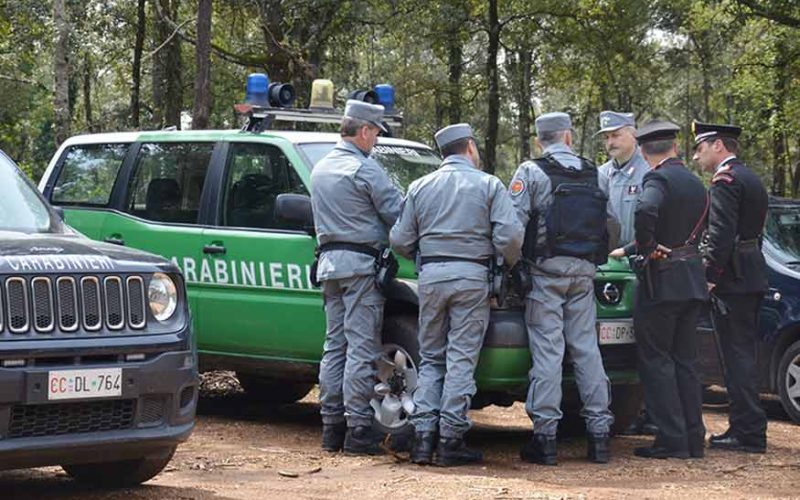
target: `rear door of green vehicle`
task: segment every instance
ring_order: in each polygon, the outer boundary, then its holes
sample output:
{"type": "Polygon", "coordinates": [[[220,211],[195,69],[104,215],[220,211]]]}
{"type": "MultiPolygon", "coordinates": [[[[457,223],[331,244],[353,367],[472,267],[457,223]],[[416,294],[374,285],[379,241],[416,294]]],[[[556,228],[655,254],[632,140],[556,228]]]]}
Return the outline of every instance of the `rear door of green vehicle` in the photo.
{"type": "Polygon", "coordinates": [[[216,187],[210,205],[210,217],[202,236],[203,256],[198,280],[203,290],[198,307],[202,325],[201,350],[208,353],[236,354],[273,359],[316,362],[320,358],[325,329],[324,315],[320,291],[312,287],[309,280],[309,269],[315,245],[314,239],[304,231],[276,218],[274,213],[275,199],[282,193],[308,194],[308,173],[290,143],[261,136],[226,142],[219,162],[215,162],[214,183],[216,187]]]}
{"type": "Polygon", "coordinates": [[[104,144],[75,144],[64,149],[53,172],[53,177],[48,179],[43,193],[52,205],[64,208],[65,221],[83,234],[93,239],[100,239],[103,227],[115,203],[114,188],[120,175],[125,169],[123,165],[130,160],[129,152],[135,147],[132,143],[108,143],[104,144]]]}

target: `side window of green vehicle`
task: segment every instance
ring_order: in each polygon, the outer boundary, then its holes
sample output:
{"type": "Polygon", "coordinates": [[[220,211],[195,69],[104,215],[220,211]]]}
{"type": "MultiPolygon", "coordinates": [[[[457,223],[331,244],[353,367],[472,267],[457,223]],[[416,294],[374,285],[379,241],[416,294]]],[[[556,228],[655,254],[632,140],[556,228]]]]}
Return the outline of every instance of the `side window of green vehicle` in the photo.
{"type": "Polygon", "coordinates": [[[153,221],[175,223],[197,223],[201,195],[214,145],[213,143],[148,143],[141,146],[128,196],[128,212],[138,217],[153,221]]]}
{"type": "Polygon", "coordinates": [[[274,214],[274,208],[277,195],[287,193],[308,194],[307,190],[287,157],[279,147],[265,144],[243,143],[232,143],[228,157],[224,201],[222,208],[222,226],[267,229],[297,229],[289,224],[276,218],[274,214]]]}
{"type": "Polygon", "coordinates": [[[60,205],[107,206],[110,200],[111,193],[122,163],[129,148],[129,144],[96,144],[92,145],[78,145],[70,147],[66,150],[62,166],[51,196],[51,202],[60,205]]]}

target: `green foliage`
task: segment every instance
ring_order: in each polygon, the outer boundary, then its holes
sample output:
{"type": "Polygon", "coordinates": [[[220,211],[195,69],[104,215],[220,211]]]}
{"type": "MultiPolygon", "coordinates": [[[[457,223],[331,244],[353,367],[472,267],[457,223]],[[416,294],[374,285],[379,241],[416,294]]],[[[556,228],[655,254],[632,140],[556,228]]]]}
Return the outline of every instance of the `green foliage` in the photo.
{"type": "MultiPolygon", "coordinates": [[[[500,35],[497,173],[507,181],[520,158],[519,111],[532,102],[531,115],[553,110],[568,110],[574,118],[577,150],[598,161],[606,160],[600,142],[594,137],[599,112],[606,108],[634,112],[640,122],[655,117],[669,118],[687,129],[693,119],[734,122],[744,127],[742,154],[778,193],[796,195],[800,186],[800,4],[787,0],[538,0],[506,0],[498,2],[498,25],[490,25],[486,2],[475,0],[233,0],[214,2],[212,26],[212,127],[236,127],[231,105],[243,99],[246,74],[266,70],[274,80],[291,81],[298,90],[300,105],[307,104],[311,79],[324,76],[334,81],[340,106],[349,91],[388,81],[396,86],[399,109],[405,114],[405,136],[431,144],[433,133],[454,116],[471,123],[482,137],[487,131],[487,46],[491,29],[500,35]],[[530,55],[529,77],[525,81],[522,53],[530,55]]],[[[6,0],[0,2],[0,147],[20,162],[30,175],[39,176],[54,150],[52,88],[52,4],[46,1],[6,0]]],[[[133,48],[137,27],[136,2],[115,0],[68,1],[72,21],[71,58],[72,133],[124,130],[129,127],[133,48]],[[91,93],[88,103],[83,89],[88,83],[91,93]]],[[[153,75],[162,49],[156,26],[164,21],[180,44],[183,73],[181,107],[187,114],[192,108],[196,2],[184,1],[163,21],[153,0],[148,2],[141,80],[141,129],[155,128],[153,75]]],[[[690,138],[684,133],[684,148],[689,150],[690,138]]]]}

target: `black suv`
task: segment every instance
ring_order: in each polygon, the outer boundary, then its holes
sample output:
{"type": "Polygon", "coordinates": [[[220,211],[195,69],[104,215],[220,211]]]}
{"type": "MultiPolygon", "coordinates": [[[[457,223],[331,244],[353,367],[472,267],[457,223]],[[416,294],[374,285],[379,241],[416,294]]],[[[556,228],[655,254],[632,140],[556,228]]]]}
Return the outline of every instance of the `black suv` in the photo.
{"type": "Polygon", "coordinates": [[[151,479],[167,465],[179,443],[186,440],[193,430],[198,388],[196,353],[183,280],[178,268],[168,260],[144,252],[89,240],[69,228],[7,156],[0,151],[0,360],[0,469],[62,465],[68,474],[80,480],[105,485],[132,485],[151,479]]]}

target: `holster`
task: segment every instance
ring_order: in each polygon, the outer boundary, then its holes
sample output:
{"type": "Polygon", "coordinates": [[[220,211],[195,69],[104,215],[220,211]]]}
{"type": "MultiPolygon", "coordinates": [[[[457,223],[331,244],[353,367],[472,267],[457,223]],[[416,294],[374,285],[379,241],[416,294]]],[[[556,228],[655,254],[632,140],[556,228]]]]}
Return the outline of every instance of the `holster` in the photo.
{"type": "Polygon", "coordinates": [[[316,288],[319,288],[321,284],[317,278],[317,272],[319,260],[321,253],[320,247],[316,247],[314,251],[314,259],[311,265],[309,275],[309,280],[312,286],[316,288]]]}
{"type": "Polygon", "coordinates": [[[648,257],[639,255],[634,255],[629,258],[629,265],[636,275],[639,282],[645,286],[645,291],[647,298],[652,300],[655,296],[651,265],[648,257]]]}
{"type": "Polygon", "coordinates": [[[376,260],[375,265],[375,280],[376,286],[383,294],[387,289],[396,276],[399,268],[399,264],[396,258],[389,248],[385,248],[380,254],[376,260]]]}
{"type": "Polygon", "coordinates": [[[753,239],[745,240],[737,240],[734,245],[733,251],[731,257],[731,266],[736,280],[741,280],[744,276],[742,272],[742,260],[741,255],[750,252],[760,252],[758,237],[753,239]]]}
{"type": "Polygon", "coordinates": [[[497,256],[492,262],[489,275],[491,290],[491,296],[495,298],[498,306],[502,307],[508,291],[508,287],[506,278],[507,274],[507,269],[505,265],[503,256],[497,256]]]}
{"type": "Polygon", "coordinates": [[[526,263],[521,259],[511,270],[510,274],[511,274],[512,285],[514,289],[519,296],[524,298],[532,289],[532,279],[530,274],[528,271],[526,263]]]}

